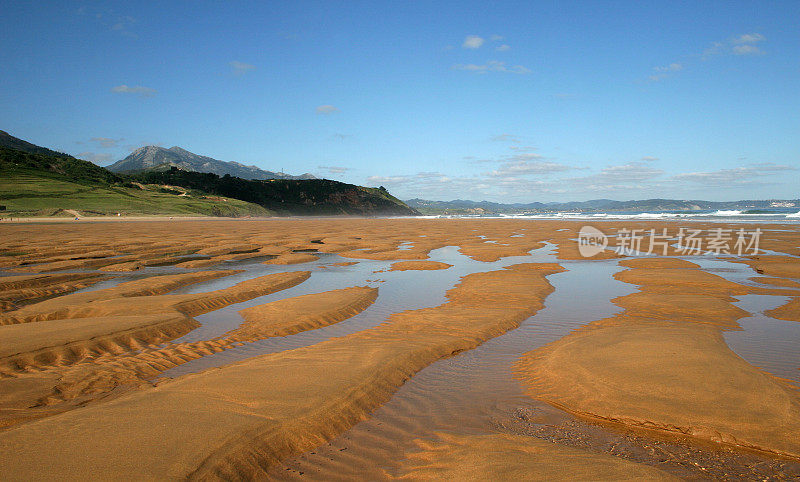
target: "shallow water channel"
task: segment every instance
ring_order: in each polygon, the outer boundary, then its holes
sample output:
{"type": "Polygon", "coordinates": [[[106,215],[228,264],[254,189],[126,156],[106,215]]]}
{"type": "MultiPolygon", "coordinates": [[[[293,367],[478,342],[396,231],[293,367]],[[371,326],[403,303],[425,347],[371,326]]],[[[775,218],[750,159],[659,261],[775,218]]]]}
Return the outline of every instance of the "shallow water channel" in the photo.
{"type": "MultiPolygon", "coordinates": [[[[278,272],[311,271],[310,278],[297,286],[195,317],[202,325],[172,344],[212,339],[238,327],[243,322],[238,310],[287,298],[356,286],[378,287],[380,293],[375,303],[359,314],[332,326],[244,344],[173,367],[159,376],[172,378],[260,355],[307,346],[374,327],[398,312],[437,306],[446,302],[445,293],[466,275],[500,269],[517,263],[559,263],[566,271],[547,276],[555,291],[546,298],[545,307],[516,328],[475,348],[434,363],[419,372],[397,390],[393,397],[365,420],[317,450],[287,461],[270,474],[276,478],[309,477],[322,479],[381,478],[397,474],[402,454],[415,449],[417,439],[435,439],[438,432],[453,432],[463,434],[505,432],[529,435],[592,451],[608,453],[661,467],[681,477],[704,478],[709,475],[732,479],[760,477],[782,470],[800,475],[800,466],[712,448],[699,448],[689,443],[660,441],[590,424],[528,397],[511,372],[520,355],[559,339],[588,322],[611,316],[621,309],[610,300],[636,291],[636,287],[612,278],[621,268],[615,260],[557,260],[553,245],[547,245],[525,256],[507,257],[495,262],[478,262],[460,253],[453,245],[429,252],[429,259],[454,265],[444,270],[387,271],[394,261],[354,260],[320,252],[318,261],[288,266],[263,264],[264,258],[222,263],[207,269],[237,269],[242,273],[181,288],[171,293],[199,293],[225,288],[245,280],[278,272]],[[668,464],[645,448],[657,446],[671,457],[668,464]],[[337,266],[333,264],[354,261],[353,265],[337,266]]],[[[725,339],[732,350],[752,364],[785,379],[800,382],[800,323],[775,320],[762,313],[786,302],[786,297],[763,295],[738,296],[737,305],[752,315],[739,321],[742,330],[724,332],[725,339]]],[[[748,279],[756,274],[746,265],[709,257],[687,257],[703,269],[740,284],[771,288],[748,279]]],[[[187,271],[165,265],[101,282],[85,290],[103,289],[131,279],[187,271]]]]}

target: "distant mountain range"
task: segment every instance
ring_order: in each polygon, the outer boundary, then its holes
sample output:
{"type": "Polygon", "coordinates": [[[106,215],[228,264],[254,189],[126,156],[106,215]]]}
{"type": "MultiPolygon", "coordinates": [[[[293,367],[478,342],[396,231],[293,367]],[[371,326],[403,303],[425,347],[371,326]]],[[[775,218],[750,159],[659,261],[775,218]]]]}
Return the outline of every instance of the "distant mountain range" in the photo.
{"type": "MultiPolygon", "coordinates": [[[[621,201],[606,199],[560,203],[501,203],[465,200],[437,201],[416,198],[401,202],[382,188],[370,188],[332,181],[320,180],[309,174],[293,176],[198,155],[178,147],[168,149],[155,146],[142,147],[124,159],[106,168],[25,141],[0,130],[0,175],[18,171],[50,178],[56,177],[85,184],[110,186],[114,189],[130,189],[131,182],[143,182],[147,184],[180,186],[219,196],[225,196],[251,203],[281,214],[381,214],[386,215],[536,213],[578,212],[587,213],[618,212],[676,212],[721,210],[767,210],[800,208],[800,200],[749,200],[721,202],[697,200],[656,199],[621,201]],[[20,157],[21,151],[37,157],[20,157]]],[[[0,192],[0,201],[16,198],[18,194],[0,192]]]]}
{"type": "Polygon", "coordinates": [[[185,171],[212,173],[222,176],[227,175],[250,180],[288,179],[304,180],[317,178],[311,174],[307,173],[297,176],[263,170],[253,166],[248,166],[232,161],[223,161],[196,154],[176,146],[169,149],[157,146],[146,146],[135,150],[129,156],[107,167],[110,171],[120,173],[133,173],[152,170],[168,170],[173,166],[185,171]]]}
{"type": "Polygon", "coordinates": [[[618,212],[626,211],[663,212],[715,210],[739,210],[800,207],[800,200],[749,200],[722,202],[695,200],[650,199],[646,200],[618,201],[607,199],[601,199],[578,202],[554,203],[540,203],[542,202],[505,204],[485,201],[456,200],[450,201],[435,201],[416,198],[404,201],[408,206],[418,210],[424,214],[440,214],[444,213],[459,214],[524,213],[583,212],[581,213],[618,212]]]}

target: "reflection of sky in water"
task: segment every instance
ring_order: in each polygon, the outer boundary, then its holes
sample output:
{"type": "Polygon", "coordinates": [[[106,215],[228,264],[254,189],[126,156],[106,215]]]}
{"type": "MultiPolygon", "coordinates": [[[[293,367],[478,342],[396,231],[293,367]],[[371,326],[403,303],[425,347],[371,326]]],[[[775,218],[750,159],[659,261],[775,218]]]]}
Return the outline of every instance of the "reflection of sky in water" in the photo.
{"type": "MultiPolygon", "coordinates": [[[[766,316],[763,312],[782,305],[789,299],[783,296],[765,295],[738,295],[735,305],[749,312],[753,316],[737,320],[743,331],[725,331],[724,337],[729,347],[740,356],[749,362],[777,376],[800,382],[800,323],[793,321],[785,321],[766,316]]],[[[773,290],[785,290],[785,288],[762,284],[749,279],[758,275],[748,264],[733,262],[734,257],[720,259],[706,256],[691,256],[682,258],[697,264],[704,270],[730,281],[747,286],[773,290]]]]}
{"type": "Polygon", "coordinates": [[[782,305],[790,299],[788,297],[764,295],[746,295],[736,297],[740,300],[734,304],[753,315],[737,321],[744,331],[727,331],[723,333],[725,340],[729,347],[748,362],[777,376],[800,383],[800,323],[793,321],[785,321],[766,316],[764,312],[782,305]]]}
{"type": "MultiPolygon", "coordinates": [[[[507,337],[511,340],[517,339],[518,333],[528,333],[536,342],[526,342],[528,349],[559,338],[581,324],[608,316],[618,309],[609,300],[633,291],[635,287],[614,280],[611,275],[620,269],[614,260],[557,260],[552,253],[554,245],[531,251],[533,256],[509,257],[490,263],[476,261],[461,254],[457,247],[446,247],[431,251],[429,259],[454,265],[450,269],[434,271],[385,271],[397,260],[383,261],[349,259],[333,254],[318,253],[320,260],[296,265],[266,265],[262,263],[271,256],[224,262],[205,268],[185,269],[172,266],[155,266],[128,273],[103,272],[91,270],[67,270],[58,273],[95,272],[112,277],[76,292],[93,291],[110,288],[124,282],[159,275],[208,270],[244,270],[240,273],[179,288],[170,293],[202,293],[226,288],[245,280],[280,272],[312,271],[311,278],[295,287],[233,305],[196,317],[202,325],[174,343],[211,339],[239,326],[242,320],[237,312],[242,309],[282,299],[354,286],[379,287],[379,296],[375,303],[363,312],[349,319],[331,326],[294,335],[259,341],[203,358],[171,370],[167,374],[172,376],[253,356],[313,344],[335,336],[342,336],[375,326],[397,312],[436,306],[446,302],[445,293],[463,277],[472,273],[496,270],[509,265],[526,262],[557,262],[570,271],[547,277],[557,290],[548,297],[546,307],[520,328],[487,343],[494,344],[507,337]],[[337,267],[331,264],[355,260],[356,265],[337,267]]],[[[742,331],[725,331],[724,337],[731,349],[751,363],[783,378],[800,381],[800,324],[771,318],[762,313],[786,302],[786,297],[763,295],[738,296],[737,306],[753,314],[739,321],[742,331]]],[[[699,265],[701,269],[742,285],[776,290],[781,289],[749,279],[759,275],[746,264],[730,262],[736,258],[703,255],[679,257],[699,265]]],[[[413,241],[404,241],[397,249],[412,249],[413,241]]],[[[764,250],[767,255],[795,256],[764,250]]],[[[477,235],[488,243],[497,243],[483,235],[477,235]]],[[[3,276],[19,273],[3,272],[3,276]]]]}
{"type": "Polygon", "coordinates": [[[213,338],[239,326],[242,321],[238,311],[245,308],[288,298],[355,286],[379,287],[379,296],[375,303],[361,313],[334,325],[283,337],[275,337],[247,344],[195,360],[165,372],[164,376],[174,376],[258,355],[311,345],[335,336],[343,336],[373,327],[384,321],[393,313],[437,306],[446,302],[445,293],[463,277],[469,274],[494,270],[520,263],[531,262],[555,262],[551,245],[532,251],[532,255],[507,257],[494,262],[476,261],[460,253],[458,247],[450,246],[434,250],[429,253],[429,259],[454,265],[448,269],[434,270],[385,271],[396,261],[351,260],[332,254],[322,254],[320,260],[293,266],[251,265],[246,272],[197,286],[185,288],[184,292],[204,292],[232,285],[242,280],[277,272],[311,270],[312,274],[308,280],[292,288],[229,306],[195,318],[204,325],[174,342],[189,342],[213,338]],[[359,261],[354,266],[334,267],[329,264],[343,261],[359,261]]]}
{"type": "MultiPolygon", "coordinates": [[[[204,325],[175,342],[209,339],[236,328],[242,321],[237,310],[281,299],[354,286],[379,287],[379,297],[371,307],[350,319],[330,326],[293,335],[258,341],[202,358],[170,370],[165,376],[174,376],[262,354],[310,345],[335,336],[342,336],[375,326],[397,312],[437,306],[447,301],[444,295],[463,276],[477,272],[490,271],[521,262],[557,262],[569,271],[547,277],[557,289],[547,299],[545,308],[525,322],[522,327],[488,342],[483,350],[499,342],[507,346],[521,343],[523,352],[559,338],[585,323],[612,315],[620,309],[609,300],[635,291],[636,287],[612,279],[613,273],[619,270],[615,260],[557,260],[553,255],[554,245],[532,251],[532,256],[504,258],[494,263],[479,262],[461,254],[457,247],[447,247],[431,251],[429,259],[454,265],[446,270],[385,272],[394,261],[353,260],[359,263],[345,267],[332,267],[332,263],[349,260],[332,254],[320,254],[320,260],[299,265],[277,266],[245,261],[226,263],[226,267],[247,270],[239,274],[183,288],[175,292],[198,293],[229,287],[243,280],[278,272],[311,270],[312,274],[308,280],[292,288],[234,305],[196,317],[204,325]]],[[[731,349],[750,362],[778,376],[800,381],[800,324],[766,317],[762,312],[786,302],[784,298],[765,295],[739,296],[737,305],[754,315],[739,321],[743,330],[725,332],[725,339],[731,349]]],[[[684,256],[705,270],[733,282],[747,286],[775,288],[750,280],[756,273],[747,265],[709,256],[684,256]]]]}

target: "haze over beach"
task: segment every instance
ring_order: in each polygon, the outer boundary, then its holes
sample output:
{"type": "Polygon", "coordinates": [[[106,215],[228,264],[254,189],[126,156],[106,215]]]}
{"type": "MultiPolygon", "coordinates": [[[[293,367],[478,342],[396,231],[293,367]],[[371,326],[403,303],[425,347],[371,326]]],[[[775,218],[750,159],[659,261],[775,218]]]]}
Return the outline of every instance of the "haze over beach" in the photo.
{"type": "Polygon", "coordinates": [[[266,2],[247,4],[112,2],[5,2],[0,17],[0,445],[0,480],[787,480],[800,478],[800,98],[800,5],[796,2],[675,3],[621,2],[266,2]]]}

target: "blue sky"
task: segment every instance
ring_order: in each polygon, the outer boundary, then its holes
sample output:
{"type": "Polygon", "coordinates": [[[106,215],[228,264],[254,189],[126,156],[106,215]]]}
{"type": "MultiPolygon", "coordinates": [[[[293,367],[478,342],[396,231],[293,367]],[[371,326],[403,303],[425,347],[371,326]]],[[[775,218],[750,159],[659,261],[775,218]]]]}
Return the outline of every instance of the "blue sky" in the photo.
{"type": "Polygon", "coordinates": [[[0,0],[0,128],[18,137],[107,165],[143,145],[179,146],[199,154],[291,173],[312,172],[318,176],[367,185],[383,185],[401,198],[466,199],[507,202],[666,198],[724,200],[800,197],[800,2],[562,2],[31,2],[0,0]]]}

